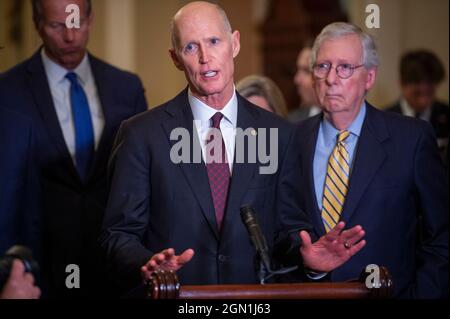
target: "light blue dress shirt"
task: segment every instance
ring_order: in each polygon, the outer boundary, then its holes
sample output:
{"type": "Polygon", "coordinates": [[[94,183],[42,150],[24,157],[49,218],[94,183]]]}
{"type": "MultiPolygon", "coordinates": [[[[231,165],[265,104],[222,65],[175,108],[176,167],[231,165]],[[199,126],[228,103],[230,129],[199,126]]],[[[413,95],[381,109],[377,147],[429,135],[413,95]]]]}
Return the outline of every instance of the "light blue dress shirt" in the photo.
{"type": "Polygon", "coordinates": [[[105,124],[105,119],[94,77],[92,71],[89,59],[88,54],[85,55],[81,63],[73,70],[68,70],[51,60],[47,55],[44,49],[41,49],[41,56],[45,71],[48,81],[56,112],[63,136],[72,159],[75,164],[75,153],[76,149],[75,140],[75,129],[71,107],[70,92],[70,81],[65,77],[68,72],[72,72],[76,73],[80,84],[84,89],[89,105],[94,133],[95,143],[95,148],[97,150],[105,124]]]}
{"type": "MultiPolygon", "coordinates": [[[[329,158],[337,142],[337,138],[340,131],[339,131],[329,122],[324,117],[320,125],[315,151],[313,165],[313,172],[315,192],[319,211],[322,211],[322,200],[328,163],[329,158]]],[[[349,137],[345,140],[346,149],[349,154],[350,160],[350,177],[352,171],[356,149],[366,113],[366,104],[364,102],[356,118],[347,129],[350,133],[349,137]]]]}

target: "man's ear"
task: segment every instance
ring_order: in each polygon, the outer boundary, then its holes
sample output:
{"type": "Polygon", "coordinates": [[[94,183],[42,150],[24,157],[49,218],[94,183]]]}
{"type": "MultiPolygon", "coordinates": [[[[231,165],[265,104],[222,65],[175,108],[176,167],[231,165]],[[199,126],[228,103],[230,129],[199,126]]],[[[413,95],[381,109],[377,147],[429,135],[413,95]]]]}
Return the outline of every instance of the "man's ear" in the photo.
{"type": "Polygon", "coordinates": [[[236,58],[240,51],[240,35],[239,31],[234,31],[232,35],[231,41],[232,41],[233,58],[236,58]]]}
{"type": "Polygon", "coordinates": [[[377,74],[377,67],[374,67],[368,70],[367,69],[366,87],[366,91],[370,90],[373,86],[375,83],[376,78],[377,74]]]}
{"type": "Polygon", "coordinates": [[[176,53],[175,49],[171,48],[170,50],[169,48],[169,53],[174,64],[180,71],[184,71],[184,70],[183,66],[178,57],[176,53]]]}

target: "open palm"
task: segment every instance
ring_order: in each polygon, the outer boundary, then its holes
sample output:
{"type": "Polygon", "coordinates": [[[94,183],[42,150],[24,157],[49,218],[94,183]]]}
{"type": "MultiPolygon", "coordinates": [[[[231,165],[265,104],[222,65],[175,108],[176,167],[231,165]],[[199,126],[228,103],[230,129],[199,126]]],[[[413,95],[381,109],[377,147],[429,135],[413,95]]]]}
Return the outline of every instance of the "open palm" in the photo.
{"type": "Polygon", "coordinates": [[[308,268],[318,272],[328,272],[342,265],[365,246],[365,240],[360,240],[364,237],[365,233],[361,226],[356,226],[348,230],[343,231],[345,224],[344,222],[340,222],[329,232],[313,244],[309,235],[306,231],[301,231],[300,234],[302,241],[300,252],[303,258],[304,265],[308,268]]]}

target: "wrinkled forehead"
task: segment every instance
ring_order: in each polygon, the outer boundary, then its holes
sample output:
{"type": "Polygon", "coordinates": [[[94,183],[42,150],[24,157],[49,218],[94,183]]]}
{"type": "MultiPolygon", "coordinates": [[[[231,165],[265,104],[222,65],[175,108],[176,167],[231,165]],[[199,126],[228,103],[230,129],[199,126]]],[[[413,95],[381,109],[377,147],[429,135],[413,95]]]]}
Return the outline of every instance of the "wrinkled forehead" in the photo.
{"type": "Polygon", "coordinates": [[[358,35],[354,34],[350,34],[352,35],[347,35],[333,38],[325,39],[321,44],[318,50],[317,55],[317,61],[341,62],[352,63],[358,63],[362,61],[363,55],[363,50],[361,41],[358,35]]]}
{"type": "Polygon", "coordinates": [[[79,7],[81,16],[85,15],[87,11],[87,4],[85,0],[41,0],[40,3],[41,13],[44,18],[51,20],[56,20],[54,21],[60,20],[65,21],[65,20],[69,14],[65,9],[70,5],[76,5],[79,7]]]}
{"type": "Polygon", "coordinates": [[[180,14],[176,16],[174,21],[175,31],[177,34],[180,41],[185,41],[192,37],[201,35],[205,37],[222,34],[226,32],[225,22],[217,9],[211,8],[207,8],[201,10],[184,12],[180,12],[180,14]]]}

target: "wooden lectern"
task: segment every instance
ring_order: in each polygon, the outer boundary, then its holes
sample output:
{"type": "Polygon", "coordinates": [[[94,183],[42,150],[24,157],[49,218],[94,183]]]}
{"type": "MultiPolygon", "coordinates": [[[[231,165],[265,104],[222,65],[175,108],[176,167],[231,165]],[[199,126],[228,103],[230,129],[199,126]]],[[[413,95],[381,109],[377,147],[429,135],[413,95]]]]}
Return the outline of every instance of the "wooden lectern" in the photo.
{"type": "Polygon", "coordinates": [[[364,270],[359,280],[339,283],[306,283],[284,284],[248,285],[213,285],[181,286],[175,272],[158,271],[153,274],[152,278],[148,283],[148,287],[147,294],[150,299],[353,299],[376,298],[389,298],[392,294],[393,285],[391,277],[388,271],[385,267],[380,267],[379,276],[379,287],[367,288],[366,281],[368,275],[364,270]]]}

